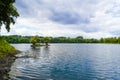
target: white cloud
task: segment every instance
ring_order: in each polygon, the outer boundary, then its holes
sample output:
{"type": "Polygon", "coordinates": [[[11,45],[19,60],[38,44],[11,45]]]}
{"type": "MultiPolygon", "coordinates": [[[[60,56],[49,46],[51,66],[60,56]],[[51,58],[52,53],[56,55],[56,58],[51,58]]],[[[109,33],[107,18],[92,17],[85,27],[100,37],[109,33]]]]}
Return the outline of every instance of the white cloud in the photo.
{"type": "MultiPolygon", "coordinates": [[[[103,0],[105,1],[97,0],[66,0],[68,1],[62,0],[16,0],[17,2],[15,5],[20,13],[21,16],[17,19],[17,23],[13,26],[12,25],[11,31],[9,34],[26,35],[32,35],[51,36],[66,36],[75,37],[80,35],[85,37],[88,38],[96,38],[105,37],[118,36],[120,35],[119,30],[120,32],[120,22],[119,24],[120,18],[120,0],[103,0]],[[74,21],[73,23],[71,22],[74,21]],[[76,23],[75,21],[76,19],[76,23]]],[[[6,33],[5,29],[3,29],[2,34],[7,34],[9,33],[6,33]]]]}

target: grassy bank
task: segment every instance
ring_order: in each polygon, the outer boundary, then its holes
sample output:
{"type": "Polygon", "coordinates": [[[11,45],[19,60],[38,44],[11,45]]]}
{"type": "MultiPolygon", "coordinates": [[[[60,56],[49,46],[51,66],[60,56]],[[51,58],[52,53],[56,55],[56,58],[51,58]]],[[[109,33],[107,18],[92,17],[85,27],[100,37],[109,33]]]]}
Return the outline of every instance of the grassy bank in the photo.
{"type": "Polygon", "coordinates": [[[5,57],[12,56],[18,53],[20,51],[17,50],[6,41],[1,37],[0,38],[0,57],[5,57]]]}

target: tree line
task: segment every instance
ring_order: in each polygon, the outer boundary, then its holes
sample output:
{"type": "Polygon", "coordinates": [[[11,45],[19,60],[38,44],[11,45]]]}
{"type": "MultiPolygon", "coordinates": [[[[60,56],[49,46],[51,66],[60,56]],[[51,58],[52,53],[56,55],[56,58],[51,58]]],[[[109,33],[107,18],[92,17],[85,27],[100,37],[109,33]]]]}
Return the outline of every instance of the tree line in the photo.
{"type": "MultiPolygon", "coordinates": [[[[120,37],[115,37],[103,38],[99,39],[89,38],[84,38],[81,36],[79,36],[74,38],[66,37],[49,37],[50,40],[48,41],[51,43],[120,43],[120,37]]],[[[10,43],[30,43],[30,39],[34,36],[25,36],[15,35],[11,35],[9,36],[3,36],[6,41],[10,43]]],[[[39,38],[38,42],[40,43],[44,43],[45,41],[45,39],[46,37],[39,36],[39,38]]]]}

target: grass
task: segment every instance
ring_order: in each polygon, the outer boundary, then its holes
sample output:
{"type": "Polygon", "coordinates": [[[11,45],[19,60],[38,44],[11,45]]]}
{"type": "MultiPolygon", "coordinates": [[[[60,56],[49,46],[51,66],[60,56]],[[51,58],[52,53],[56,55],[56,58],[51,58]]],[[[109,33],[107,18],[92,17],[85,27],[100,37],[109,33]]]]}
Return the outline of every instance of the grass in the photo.
{"type": "Polygon", "coordinates": [[[4,37],[0,37],[0,57],[3,57],[12,56],[18,53],[20,51],[17,50],[6,41],[2,38],[4,37]]]}

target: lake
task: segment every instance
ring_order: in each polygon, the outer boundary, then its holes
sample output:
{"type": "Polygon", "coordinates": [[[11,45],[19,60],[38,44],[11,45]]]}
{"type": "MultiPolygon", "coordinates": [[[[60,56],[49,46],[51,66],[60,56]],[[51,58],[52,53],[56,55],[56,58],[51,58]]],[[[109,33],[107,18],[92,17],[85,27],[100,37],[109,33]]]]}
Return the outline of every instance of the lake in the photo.
{"type": "Polygon", "coordinates": [[[13,64],[9,73],[10,78],[14,80],[120,80],[120,45],[118,44],[52,44],[47,48],[43,46],[44,47],[38,47],[34,49],[30,47],[30,44],[11,44],[14,46],[18,49],[24,52],[21,53],[16,56],[24,56],[26,55],[31,57],[27,58],[17,58],[13,64]]]}

